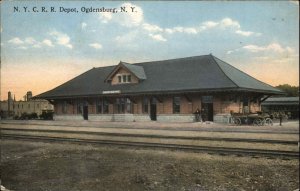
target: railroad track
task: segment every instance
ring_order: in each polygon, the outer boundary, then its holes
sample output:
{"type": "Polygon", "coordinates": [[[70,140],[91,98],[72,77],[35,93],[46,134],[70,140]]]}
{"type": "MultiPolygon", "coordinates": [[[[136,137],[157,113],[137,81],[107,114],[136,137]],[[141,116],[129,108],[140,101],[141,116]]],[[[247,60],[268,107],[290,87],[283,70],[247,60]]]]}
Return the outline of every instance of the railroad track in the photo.
{"type": "Polygon", "coordinates": [[[172,136],[164,135],[142,134],[120,133],[101,132],[81,131],[59,130],[36,129],[11,128],[1,128],[1,132],[4,131],[12,131],[21,132],[19,131],[28,132],[33,132],[54,133],[61,133],[66,134],[73,133],[71,134],[90,135],[111,136],[120,137],[147,138],[151,138],[172,139],[193,140],[219,141],[237,142],[254,143],[266,143],[279,144],[294,145],[298,145],[298,141],[284,140],[259,139],[236,138],[212,137],[194,136],[195,137],[187,136],[172,136]]]}
{"type": "Polygon", "coordinates": [[[293,151],[264,150],[258,149],[231,148],[223,147],[198,146],[192,145],[168,144],[155,143],[143,142],[122,141],[102,140],[94,139],[72,138],[55,137],[43,136],[24,135],[16,134],[9,134],[1,133],[1,138],[19,140],[39,141],[62,142],[74,143],[95,144],[103,144],[110,145],[131,147],[148,148],[166,149],[187,151],[198,152],[213,154],[227,155],[250,156],[255,156],[277,158],[299,158],[299,152],[293,151]]]}
{"type": "MultiPolygon", "coordinates": [[[[224,132],[229,133],[227,132],[234,133],[252,133],[273,134],[299,134],[299,131],[294,131],[296,130],[291,131],[281,130],[275,130],[277,131],[261,129],[260,130],[256,129],[255,130],[239,129],[228,129],[224,130],[216,128],[216,129],[207,128],[203,127],[199,128],[191,127],[193,128],[179,127],[175,127],[177,128],[171,127],[151,127],[147,128],[143,127],[115,127],[111,126],[107,127],[106,126],[102,126],[98,128],[106,128],[109,129],[113,128],[124,129],[128,129],[135,130],[133,129],[142,130],[148,130],[146,129],[154,130],[158,130],[179,131],[185,131],[206,132],[216,132],[220,133],[224,132]]],[[[93,128],[97,128],[97,127],[92,126],[78,125],[73,125],[63,124],[65,125],[59,124],[45,124],[33,123],[31,124],[26,124],[24,125],[43,126],[47,126],[68,127],[73,127],[93,128]]],[[[8,125],[23,126],[24,124],[1,122],[0,124],[8,125]]]]}

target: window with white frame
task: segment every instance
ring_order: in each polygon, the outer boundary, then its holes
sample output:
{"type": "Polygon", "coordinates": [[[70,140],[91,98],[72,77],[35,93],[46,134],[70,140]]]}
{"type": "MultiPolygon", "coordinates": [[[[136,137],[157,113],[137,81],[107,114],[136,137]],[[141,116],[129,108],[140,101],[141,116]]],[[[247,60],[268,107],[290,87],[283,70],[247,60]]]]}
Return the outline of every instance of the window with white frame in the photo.
{"type": "Polygon", "coordinates": [[[118,83],[131,83],[132,80],[131,75],[132,74],[119,74],[117,75],[118,81],[118,83]]]}
{"type": "Polygon", "coordinates": [[[102,113],[104,114],[109,112],[109,102],[105,99],[100,99],[102,100],[98,100],[96,103],[96,113],[98,114],[102,114],[102,113]]]}

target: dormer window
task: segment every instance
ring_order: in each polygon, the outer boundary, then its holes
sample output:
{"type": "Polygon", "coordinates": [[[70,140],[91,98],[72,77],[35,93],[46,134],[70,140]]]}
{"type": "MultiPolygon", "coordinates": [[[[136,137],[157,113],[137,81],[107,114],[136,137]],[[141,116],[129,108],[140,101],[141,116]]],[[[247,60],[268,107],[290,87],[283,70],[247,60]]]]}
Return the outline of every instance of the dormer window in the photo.
{"type": "Polygon", "coordinates": [[[144,70],[142,66],[134,65],[122,62],[120,62],[111,72],[107,77],[104,82],[111,83],[111,85],[122,84],[134,83],[138,83],[141,81],[146,80],[146,76],[144,70]]]}
{"type": "Polygon", "coordinates": [[[127,80],[130,84],[131,80],[131,75],[127,75],[127,80]]]}
{"type": "Polygon", "coordinates": [[[119,74],[117,75],[118,79],[118,83],[131,83],[131,74],[119,74]]]}

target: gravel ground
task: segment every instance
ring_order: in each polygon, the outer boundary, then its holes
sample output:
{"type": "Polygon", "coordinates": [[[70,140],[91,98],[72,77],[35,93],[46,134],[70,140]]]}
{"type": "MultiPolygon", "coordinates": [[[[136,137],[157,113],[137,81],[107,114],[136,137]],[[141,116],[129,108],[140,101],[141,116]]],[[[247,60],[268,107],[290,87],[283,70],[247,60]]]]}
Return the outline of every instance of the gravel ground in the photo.
{"type": "Polygon", "coordinates": [[[28,124],[24,125],[8,124],[1,124],[1,128],[15,129],[13,128],[24,129],[49,130],[58,131],[62,130],[71,131],[78,132],[76,131],[91,132],[117,133],[131,134],[142,135],[153,135],[176,136],[200,137],[216,137],[239,138],[253,138],[258,139],[293,140],[299,140],[299,137],[296,131],[290,130],[284,130],[291,133],[296,133],[292,135],[290,134],[281,134],[274,130],[269,130],[268,133],[261,133],[257,132],[257,133],[251,132],[253,133],[245,132],[233,132],[229,130],[224,128],[224,132],[215,132],[213,128],[209,129],[212,131],[207,130],[189,131],[184,128],[179,129],[181,130],[172,130],[168,129],[164,130],[156,129],[124,129],[120,127],[116,128],[110,127],[112,128],[88,127],[76,127],[60,126],[40,125],[36,125],[28,124]]]}
{"type": "Polygon", "coordinates": [[[295,190],[299,188],[299,160],[288,160],[265,158],[226,156],[159,150],[124,148],[109,146],[49,143],[6,140],[1,139],[1,184],[8,189],[18,191],[38,191],[43,190],[74,191],[81,190],[85,191],[108,190],[118,191],[119,190],[177,190],[228,190],[232,191],[237,190],[295,190]]]}
{"type": "Polygon", "coordinates": [[[282,126],[279,126],[279,122],[275,121],[274,122],[273,126],[263,126],[243,125],[239,126],[227,124],[222,124],[210,122],[203,122],[205,123],[197,122],[186,122],[188,123],[180,122],[173,123],[169,122],[159,122],[155,121],[143,122],[116,122],[84,121],[86,120],[80,121],[56,121],[50,120],[52,121],[36,120],[1,120],[0,123],[7,124],[20,124],[24,125],[25,124],[31,125],[33,124],[46,126],[48,125],[53,126],[57,125],[58,126],[85,127],[108,128],[114,127],[129,128],[133,128],[150,129],[148,128],[157,129],[177,129],[179,130],[183,128],[193,130],[203,129],[214,130],[243,130],[241,131],[248,130],[252,131],[255,130],[294,130],[299,132],[299,120],[287,121],[283,122],[282,126]]]}

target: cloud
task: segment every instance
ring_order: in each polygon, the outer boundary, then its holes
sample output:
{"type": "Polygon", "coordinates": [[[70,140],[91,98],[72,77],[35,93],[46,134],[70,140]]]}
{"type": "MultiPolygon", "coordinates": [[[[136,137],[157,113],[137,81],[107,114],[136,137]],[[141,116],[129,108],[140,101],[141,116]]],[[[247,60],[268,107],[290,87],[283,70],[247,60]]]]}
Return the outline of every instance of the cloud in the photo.
{"type": "Polygon", "coordinates": [[[290,0],[289,2],[291,3],[299,6],[299,1],[297,0],[290,0]]]}
{"type": "Polygon", "coordinates": [[[222,27],[226,28],[227,27],[231,27],[235,28],[240,29],[241,27],[239,23],[240,22],[235,21],[230,18],[225,18],[221,20],[218,24],[222,27]]]}
{"type": "Polygon", "coordinates": [[[24,42],[27,44],[35,44],[38,42],[32,37],[28,37],[26,38],[25,38],[24,42]]]}
{"type": "Polygon", "coordinates": [[[48,39],[44,39],[42,42],[43,44],[47,46],[51,47],[55,46],[52,44],[52,41],[48,39]]]}
{"type": "Polygon", "coordinates": [[[98,43],[93,43],[89,44],[89,46],[94,48],[95,49],[102,49],[102,45],[98,43]]]}
{"type": "Polygon", "coordinates": [[[241,50],[239,49],[233,49],[235,50],[230,50],[226,52],[226,54],[230,54],[241,50]]]}
{"type": "Polygon", "coordinates": [[[205,29],[213,28],[217,26],[218,24],[218,22],[208,21],[202,23],[202,28],[205,29]]]}
{"type": "Polygon", "coordinates": [[[122,13],[120,12],[117,14],[115,14],[111,12],[101,12],[99,18],[102,23],[116,22],[117,23],[123,26],[128,27],[133,27],[138,26],[142,24],[144,19],[143,16],[143,12],[142,8],[136,5],[129,3],[124,3],[119,6],[125,8],[127,12],[126,13],[122,13]]]}
{"type": "Polygon", "coordinates": [[[219,27],[217,28],[224,29],[229,29],[227,28],[233,29],[235,33],[239,35],[248,37],[253,35],[258,36],[262,35],[260,34],[262,33],[258,33],[250,31],[245,31],[241,30],[241,26],[239,22],[234,20],[230,18],[223,18],[222,20],[218,21],[209,21],[203,22],[199,28],[198,32],[200,32],[214,28],[219,27]]]}
{"type": "Polygon", "coordinates": [[[21,47],[17,47],[17,49],[27,50],[29,48],[25,46],[19,46],[21,47]]]}
{"type": "Polygon", "coordinates": [[[17,45],[24,44],[24,40],[23,42],[20,38],[16,37],[12,39],[7,42],[13,44],[17,45]]]}
{"type": "MultiPolygon", "coordinates": [[[[167,41],[167,37],[174,34],[179,33],[190,35],[196,35],[204,31],[216,28],[223,29],[221,30],[229,29],[236,34],[247,37],[254,35],[257,36],[261,35],[260,33],[256,33],[251,31],[246,31],[242,30],[239,22],[227,17],[222,19],[218,21],[207,21],[203,22],[199,25],[191,26],[179,26],[164,28],[158,25],[146,22],[144,19],[143,11],[141,7],[138,6],[131,3],[124,3],[119,7],[124,7],[128,11],[125,13],[120,12],[117,14],[109,12],[105,12],[99,13],[99,18],[102,23],[115,23],[122,26],[129,28],[134,28],[149,36],[152,39],[158,41],[167,41]],[[131,11],[133,7],[134,8],[134,12],[131,11]]],[[[116,39],[118,41],[124,41],[123,36],[117,36],[116,39]]]]}
{"type": "Polygon", "coordinates": [[[128,12],[124,14],[127,14],[122,16],[123,19],[120,20],[122,25],[130,27],[132,26],[136,26],[142,23],[143,19],[143,12],[142,8],[133,4],[129,3],[125,3],[121,5],[121,7],[125,7],[128,12]],[[132,8],[134,8],[134,12],[132,12],[132,8]]]}
{"type": "Polygon", "coordinates": [[[154,34],[149,34],[149,36],[153,39],[157,41],[163,41],[163,42],[167,41],[162,35],[158,34],[152,35],[154,34]]]}
{"type": "Polygon", "coordinates": [[[238,30],[236,31],[235,32],[235,33],[243,36],[249,36],[253,34],[253,32],[249,31],[244,31],[238,30]]]}
{"type": "Polygon", "coordinates": [[[88,25],[84,22],[82,22],[81,25],[81,29],[84,30],[87,26],[88,25]]]}
{"type": "Polygon", "coordinates": [[[238,30],[236,31],[235,32],[235,33],[240,35],[245,36],[247,37],[252,35],[259,36],[262,34],[260,33],[255,33],[250,31],[246,31],[238,30]]]}
{"type": "MultiPolygon", "coordinates": [[[[233,50],[229,50],[225,53],[228,54],[232,54],[232,53],[240,51],[245,50],[252,53],[260,53],[269,54],[269,55],[273,54],[273,58],[277,56],[286,57],[290,57],[291,55],[295,55],[295,50],[292,48],[288,46],[286,47],[284,47],[278,43],[271,43],[269,44],[264,46],[260,46],[252,44],[246,45],[240,48],[239,48],[233,50]]],[[[265,58],[265,56],[262,57],[265,58]]]]}
{"type": "Polygon", "coordinates": [[[60,32],[54,31],[53,31],[49,33],[55,40],[57,45],[58,44],[64,46],[71,49],[73,48],[72,44],[70,44],[70,37],[66,34],[60,32]]]}
{"type": "Polygon", "coordinates": [[[12,39],[8,41],[8,42],[18,46],[19,47],[15,47],[18,49],[22,49],[25,50],[31,47],[36,48],[41,48],[42,44],[42,43],[36,40],[32,37],[27,37],[23,40],[17,37],[16,37],[12,39]]]}
{"type": "Polygon", "coordinates": [[[264,46],[259,46],[250,44],[250,45],[243,46],[243,49],[245,49],[251,52],[257,52],[266,51],[270,51],[278,53],[282,53],[286,51],[288,52],[292,52],[293,50],[293,49],[289,47],[283,48],[280,44],[276,43],[271,43],[271,44],[264,46]]]}
{"type": "Polygon", "coordinates": [[[257,33],[250,31],[245,31],[241,30],[241,26],[239,22],[234,20],[230,18],[223,18],[222,20],[216,21],[207,21],[203,22],[198,26],[185,27],[179,26],[171,28],[167,28],[163,31],[167,34],[181,33],[190,34],[198,34],[202,32],[210,30],[216,28],[223,29],[221,30],[229,29],[233,30],[236,34],[247,37],[252,35],[259,36],[261,35],[261,33],[257,33]]]}
{"type": "MultiPolygon", "coordinates": [[[[140,34],[140,31],[138,30],[135,30],[131,31],[122,35],[120,35],[116,37],[114,38],[116,39],[114,39],[117,44],[118,45],[122,45],[126,44],[128,46],[130,43],[131,42],[140,34]]],[[[131,45],[133,44],[132,42],[131,45]]]]}
{"type": "Polygon", "coordinates": [[[164,31],[169,34],[178,33],[194,34],[197,34],[199,32],[196,28],[190,27],[186,27],[176,26],[178,27],[170,28],[166,28],[164,31]]]}
{"type": "Polygon", "coordinates": [[[111,20],[113,16],[112,13],[108,12],[101,12],[99,18],[100,19],[102,23],[107,23],[111,20]]]}
{"type": "Polygon", "coordinates": [[[164,30],[162,28],[156,25],[148,24],[149,23],[145,23],[143,24],[142,25],[143,29],[147,31],[154,32],[161,32],[164,30]]]}

